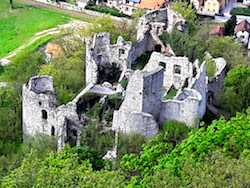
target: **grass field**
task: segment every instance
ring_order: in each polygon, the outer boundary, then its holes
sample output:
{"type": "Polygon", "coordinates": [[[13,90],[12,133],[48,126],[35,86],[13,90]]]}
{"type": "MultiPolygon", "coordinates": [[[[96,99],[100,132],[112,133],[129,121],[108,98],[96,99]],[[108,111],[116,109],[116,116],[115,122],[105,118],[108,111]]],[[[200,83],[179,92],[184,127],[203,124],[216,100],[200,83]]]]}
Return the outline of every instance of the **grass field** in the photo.
{"type": "Polygon", "coordinates": [[[0,0],[0,54],[0,58],[6,55],[29,40],[34,34],[40,31],[54,27],[59,24],[62,24],[70,20],[70,17],[64,14],[60,13],[50,10],[43,9],[21,4],[15,1],[15,9],[11,10],[9,7],[9,0],[0,0]]]}

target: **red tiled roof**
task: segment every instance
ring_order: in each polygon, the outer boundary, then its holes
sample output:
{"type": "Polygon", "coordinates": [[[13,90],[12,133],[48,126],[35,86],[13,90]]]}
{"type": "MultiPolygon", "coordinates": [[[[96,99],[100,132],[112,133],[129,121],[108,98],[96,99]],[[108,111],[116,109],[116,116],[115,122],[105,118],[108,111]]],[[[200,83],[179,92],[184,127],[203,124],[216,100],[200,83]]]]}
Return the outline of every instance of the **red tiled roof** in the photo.
{"type": "Polygon", "coordinates": [[[211,35],[215,35],[222,36],[224,35],[224,27],[223,27],[219,25],[218,25],[214,27],[213,27],[210,32],[209,34],[211,35]]]}
{"type": "Polygon", "coordinates": [[[139,8],[150,9],[158,9],[162,7],[162,4],[163,6],[166,2],[166,0],[141,0],[140,4],[138,6],[139,8]]]}
{"type": "Polygon", "coordinates": [[[250,32],[250,23],[246,20],[241,21],[238,25],[237,23],[237,26],[235,27],[235,31],[236,33],[241,31],[245,31],[250,32]]]}

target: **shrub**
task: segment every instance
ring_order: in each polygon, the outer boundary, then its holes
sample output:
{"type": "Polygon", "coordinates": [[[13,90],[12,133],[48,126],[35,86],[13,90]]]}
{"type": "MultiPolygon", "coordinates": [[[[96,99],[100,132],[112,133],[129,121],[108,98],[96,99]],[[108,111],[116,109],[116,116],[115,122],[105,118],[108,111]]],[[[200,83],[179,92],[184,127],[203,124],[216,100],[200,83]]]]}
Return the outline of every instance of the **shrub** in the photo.
{"type": "Polygon", "coordinates": [[[250,9],[249,8],[237,7],[235,8],[233,8],[230,13],[232,15],[239,15],[250,16],[250,9]]]}
{"type": "Polygon", "coordinates": [[[111,16],[124,17],[130,17],[122,13],[118,10],[114,8],[106,7],[108,6],[94,5],[88,5],[84,8],[91,10],[103,13],[113,15],[111,16]]]}
{"type": "Polygon", "coordinates": [[[214,77],[214,76],[216,72],[216,65],[213,59],[210,58],[206,60],[206,70],[208,78],[210,78],[214,77]]]}

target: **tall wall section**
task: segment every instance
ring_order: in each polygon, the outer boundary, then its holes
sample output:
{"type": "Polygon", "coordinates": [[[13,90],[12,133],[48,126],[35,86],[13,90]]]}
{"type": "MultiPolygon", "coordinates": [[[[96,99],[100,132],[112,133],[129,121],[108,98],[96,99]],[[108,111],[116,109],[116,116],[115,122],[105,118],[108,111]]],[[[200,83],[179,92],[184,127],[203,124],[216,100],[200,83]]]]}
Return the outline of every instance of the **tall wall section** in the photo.
{"type": "Polygon", "coordinates": [[[53,86],[53,81],[52,77],[44,76],[37,76],[31,78],[29,82],[23,86],[22,95],[23,93],[22,113],[23,129],[24,139],[27,135],[31,136],[35,136],[37,134],[45,134],[50,135],[54,132],[56,128],[54,124],[54,120],[55,116],[54,111],[56,107],[56,99],[53,86]]]}

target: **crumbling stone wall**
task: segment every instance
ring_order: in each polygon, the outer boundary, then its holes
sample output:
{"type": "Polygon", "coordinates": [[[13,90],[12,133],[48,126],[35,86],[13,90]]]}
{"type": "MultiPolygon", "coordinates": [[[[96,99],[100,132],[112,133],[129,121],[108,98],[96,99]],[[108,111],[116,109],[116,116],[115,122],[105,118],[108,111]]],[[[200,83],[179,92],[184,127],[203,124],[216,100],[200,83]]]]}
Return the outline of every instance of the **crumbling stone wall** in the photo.
{"type": "Polygon", "coordinates": [[[57,139],[57,143],[58,149],[62,149],[65,143],[70,143],[71,139],[75,139],[75,145],[79,144],[79,139],[81,122],[76,110],[76,104],[70,103],[57,107],[56,101],[56,97],[55,92],[53,86],[53,81],[52,77],[48,76],[35,76],[30,79],[27,84],[23,85],[22,95],[23,95],[22,113],[23,129],[23,136],[24,140],[29,136],[35,136],[39,134],[43,134],[53,136],[57,139]],[[68,135],[73,131],[73,136],[68,135]],[[75,136],[75,138],[72,137],[75,136]]]}
{"type": "Polygon", "coordinates": [[[163,71],[161,67],[157,67],[159,68],[151,72],[147,72],[137,71],[133,74],[128,84],[125,98],[119,110],[114,112],[113,119],[113,130],[121,131],[126,133],[133,132],[145,135],[152,135],[156,134],[158,130],[158,126],[156,122],[159,117],[161,102],[161,89],[163,82],[163,71]]]}
{"type": "Polygon", "coordinates": [[[184,85],[187,79],[192,78],[193,74],[193,64],[189,61],[187,57],[174,57],[176,56],[169,57],[157,52],[153,52],[148,63],[145,67],[144,70],[151,71],[158,67],[158,66],[162,66],[164,69],[164,79],[163,86],[164,86],[166,90],[169,90],[173,85],[177,90],[181,89],[184,85]]]}
{"type": "Polygon", "coordinates": [[[118,131],[122,132],[126,134],[135,133],[143,135],[148,137],[156,135],[158,132],[159,128],[157,123],[152,115],[147,113],[141,112],[132,112],[122,111],[118,110],[120,111],[115,111],[113,117],[113,124],[112,128],[114,131],[118,131]]]}
{"type": "Polygon", "coordinates": [[[182,16],[175,12],[169,8],[161,8],[163,9],[155,10],[151,11],[142,16],[139,20],[137,31],[137,38],[138,40],[142,39],[145,33],[150,30],[152,33],[158,36],[161,35],[164,31],[171,32],[176,25],[178,29],[182,30],[184,29],[185,21],[182,16]]]}
{"type": "Polygon", "coordinates": [[[188,88],[193,89],[199,92],[201,96],[201,102],[200,100],[198,111],[197,109],[198,114],[198,118],[201,119],[202,119],[205,114],[206,110],[207,98],[207,90],[208,78],[207,78],[205,62],[202,63],[198,69],[198,67],[199,62],[197,61],[193,64],[197,64],[195,66],[197,67],[196,70],[197,73],[196,74],[192,79],[190,84],[189,84],[188,88]]]}
{"type": "Polygon", "coordinates": [[[54,90],[53,85],[53,81],[52,77],[44,76],[37,76],[30,79],[28,83],[24,85],[22,90],[23,98],[22,108],[23,124],[23,134],[26,135],[35,136],[36,134],[43,133],[51,136],[52,125],[51,123],[55,117],[54,110],[56,106],[56,99],[54,90]]]}
{"type": "Polygon", "coordinates": [[[162,108],[160,118],[160,124],[167,120],[174,120],[179,121],[184,123],[190,127],[197,127],[200,119],[202,119],[205,114],[206,110],[207,96],[207,78],[205,64],[204,62],[199,68],[198,66],[198,62],[194,62],[196,69],[196,74],[191,76],[188,83],[188,86],[182,90],[179,91],[174,99],[170,100],[165,100],[162,104],[162,108]]]}
{"type": "Polygon", "coordinates": [[[57,135],[58,139],[58,149],[62,149],[65,145],[65,144],[76,145],[80,145],[80,139],[82,122],[81,118],[77,113],[77,107],[75,103],[70,103],[72,102],[68,103],[69,104],[59,106],[55,111],[56,117],[56,124],[60,126],[58,126],[58,131],[57,135]]]}
{"type": "Polygon", "coordinates": [[[131,54],[132,43],[130,42],[125,41],[122,37],[119,37],[116,44],[112,45],[110,39],[110,34],[108,33],[99,33],[95,35],[93,39],[88,41],[86,47],[86,81],[88,84],[91,83],[98,83],[99,81],[98,79],[100,75],[99,74],[98,68],[101,66],[108,69],[113,65],[115,65],[119,68],[120,68],[122,72],[125,72],[131,65],[130,52],[131,54]]]}
{"type": "Polygon", "coordinates": [[[197,126],[197,122],[199,119],[198,111],[199,109],[199,103],[201,102],[202,98],[199,92],[195,91],[197,90],[189,89],[185,88],[183,91],[172,100],[167,100],[162,103],[160,119],[160,123],[164,123],[167,120],[174,120],[185,123],[188,127],[193,127],[197,126]]]}
{"type": "Polygon", "coordinates": [[[60,105],[62,106],[57,106],[56,101],[56,97],[55,92],[53,86],[53,81],[52,77],[48,76],[36,76],[29,79],[27,84],[23,85],[23,104],[22,108],[23,112],[22,116],[23,122],[23,136],[24,140],[29,136],[33,137],[39,134],[43,134],[51,136],[54,136],[57,141],[57,148],[62,149],[67,143],[73,146],[81,144],[80,143],[81,128],[85,125],[85,119],[81,112],[85,111],[89,107],[86,105],[80,104],[86,95],[86,97],[90,94],[96,95],[99,100],[103,95],[112,95],[121,92],[120,87],[112,88],[108,88],[104,86],[100,86],[92,84],[89,85],[81,92],[71,101],[66,104],[60,105]]]}
{"type": "Polygon", "coordinates": [[[215,74],[212,78],[208,79],[208,102],[211,104],[218,105],[219,103],[220,92],[223,90],[224,80],[226,72],[226,63],[225,59],[221,58],[217,58],[213,59],[216,65],[216,70],[215,74]]]}

